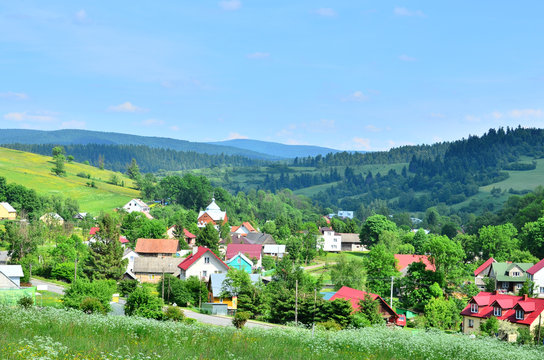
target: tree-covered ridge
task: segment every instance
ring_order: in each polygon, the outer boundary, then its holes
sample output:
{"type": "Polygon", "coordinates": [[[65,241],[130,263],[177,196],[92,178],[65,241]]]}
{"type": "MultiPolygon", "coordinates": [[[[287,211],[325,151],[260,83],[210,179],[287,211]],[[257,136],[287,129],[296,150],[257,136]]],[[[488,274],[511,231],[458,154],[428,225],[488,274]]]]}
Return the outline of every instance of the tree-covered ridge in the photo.
{"type": "MultiPolygon", "coordinates": [[[[239,155],[227,155],[223,154],[213,155],[200,153],[192,151],[179,151],[142,145],[123,145],[87,144],[85,145],[65,145],[64,148],[67,154],[72,155],[77,162],[88,161],[90,165],[99,167],[103,158],[103,167],[115,171],[125,171],[133,158],[136,160],[142,172],[158,172],[159,170],[174,171],[222,166],[258,166],[266,162],[239,155]]],[[[7,144],[3,147],[44,155],[50,155],[56,144],[7,144]]]]}

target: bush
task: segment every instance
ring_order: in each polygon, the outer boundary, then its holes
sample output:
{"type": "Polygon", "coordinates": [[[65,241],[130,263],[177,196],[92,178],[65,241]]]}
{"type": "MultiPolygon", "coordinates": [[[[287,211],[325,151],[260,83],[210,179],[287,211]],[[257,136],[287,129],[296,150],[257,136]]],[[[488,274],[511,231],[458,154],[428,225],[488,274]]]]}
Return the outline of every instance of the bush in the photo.
{"type": "Polygon", "coordinates": [[[188,324],[193,324],[197,323],[197,320],[192,318],[184,318],[183,321],[183,323],[188,324]]]}
{"type": "Polygon", "coordinates": [[[105,313],[109,312],[110,308],[109,302],[111,301],[112,295],[116,292],[117,288],[115,281],[111,280],[98,280],[91,282],[84,279],[79,279],[67,288],[63,297],[63,302],[66,307],[78,309],[79,310],[84,298],[90,297],[98,299],[104,308],[105,313]]]}
{"type": "MultiPolygon", "coordinates": [[[[58,280],[66,281],[71,283],[74,278],[74,274],[75,266],[74,262],[65,262],[61,263],[58,263],[54,265],[51,271],[51,277],[58,280]]],[[[79,266],[77,270],[78,278],[83,278],[84,274],[81,266],[79,266]]]]}
{"type": "Polygon", "coordinates": [[[34,305],[34,301],[32,297],[28,295],[25,295],[19,299],[17,303],[19,305],[24,308],[29,308],[33,306],[34,305]]]}
{"type": "Polygon", "coordinates": [[[518,330],[517,343],[520,344],[532,344],[533,342],[533,337],[529,329],[527,328],[523,328],[519,327],[518,330]]]}
{"type": "Polygon", "coordinates": [[[317,327],[320,329],[332,331],[337,331],[342,330],[342,327],[336,321],[332,320],[328,320],[328,321],[317,323],[317,327]]]}
{"type": "Polygon", "coordinates": [[[159,320],[161,320],[164,316],[162,311],[163,301],[159,298],[151,293],[149,289],[142,287],[137,287],[128,297],[125,308],[125,313],[130,316],[137,316],[159,320]]]}
{"type": "Polygon", "coordinates": [[[107,314],[107,310],[102,304],[99,299],[98,299],[94,297],[85,297],[81,302],[79,308],[84,312],[88,314],[98,313],[103,314],[107,314]]]}
{"type": "Polygon", "coordinates": [[[136,280],[121,280],[118,284],[118,289],[119,293],[123,296],[127,296],[131,293],[136,289],[138,285],[138,281],[136,280]]]}
{"type": "Polygon", "coordinates": [[[184,319],[184,312],[179,307],[175,306],[168,306],[168,307],[165,312],[165,317],[167,320],[178,321],[183,321],[184,319]]]}
{"type": "Polygon", "coordinates": [[[249,312],[243,311],[237,311],[232,321],[233,325],[238,329],[243,329],[244,326],[251,315],[249,312]]]}
{"type": "Polygon", "coordinates": [[[83,172],[80,172],[76,174],[78,175],[76,176],[89,179],[91,178],[91,175],[87,173],[83,172]]]}

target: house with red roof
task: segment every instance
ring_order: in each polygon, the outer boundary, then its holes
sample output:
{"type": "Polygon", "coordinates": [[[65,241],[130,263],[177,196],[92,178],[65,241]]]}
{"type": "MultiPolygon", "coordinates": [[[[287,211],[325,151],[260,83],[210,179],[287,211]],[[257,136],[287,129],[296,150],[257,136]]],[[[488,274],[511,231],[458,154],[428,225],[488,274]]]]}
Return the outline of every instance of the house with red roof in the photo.
{"type": "Polygon", "coordinates": [[[233,243],[227,245],[226,256],[226,261],[230,260],[239,254],[244,254],[248,259],[252,259],[253,265],[256,268],[260,268],[262,265],[262,261],[263,245],[259,244],[231,244],[233,243]]]}
{"type": "Polygon", "coordinates": [[[201,228],[205,227],[207,223],[212,223],[219,231],[219,225],[223,225],[227,223],[228,219],[226,211],[222,211],[216,203],[213,197],[212,201],[204,211],[200,211],[197,220],[197,227],[201,228]]]}
{"type": "MultiPolygon", "coordinates": [[[[96,235],[100,229],[99,227],[91,227],[90,231],[89,232],[90,237],[89,240],[87,240],[86,244],[96,242],[96,235]]],[[[128,242],[129,244],[129,240],[124,236],[120,235],[119,237],[119,241],[122,245],[124,248],[128,242]]]]}
{"type": "Polygon", "coordinates": [[[496,260],[491,257],[481,265],[474,271],[475,281],[476,286],[482,291],[485,290],[485,283],[484,279],[489,277],[490,272],[492,267],[492,264],[496,262],[496,260]]]}
{"type": "MultiPolygon", "coordinates": [[[[461,313],[463,320],[463,333],[468,334],[475,333],[479,333],[481,324],[492,316],[500,320],[507,321],[515,325],[519,328],[527,328],[532,332],[539,324],[544,326],[544,319],[540,316],[544,310],[544,299],[531,298],[526,296],[507,295],[496,292],[481,292],[477,295],[471,298],[466,306],[461,313]]],[[[516,341],[517,334],[508,335],[507,341],[516,341]]]]}
{"type": "Polygon", "coordinates": [[[426,265],[425,270],[436,271],[435,265],[431,263],[431,262],[426,255],[422,255],[400,254],[394,254],[395,258],[397,261],[397,271],[401,272],[402,276],[406,276],[408,271],[409,265],[415,262],[422,262],[426,265]]]}
{"type": "Polygon", "coordinates": [[[173,257],[179,250],[179,240],[175,239],[147,239],[139,238],[136,242],[135,252],[144,257],[173,257]]]}
{"type": "Polygon", "coordinates": [[[534,296],[540,298],[544,298],[544,258],[536,264],[527,270],[527,275],[530,280],[534,282],[534,288],[533,292],[534,296]]]}
{"type": "MultiPolygon", "coordinates": [[[[192,234],[191,232],[184,228],[183,231],[183,237],[187,244],[192,247],[195,246],[196,239],[196,235],[192,234]]],[[[166,233],[168,238],[171,239],[175,239],[176,237],[176,225],[174,225],[168,228],[166,233]]]]}
{"type": "Polygon", "coordinates": [[[192,254],[183,260],[178,266],[180,270],[179,277],[183,280],[185,280],[191,276],[195,276],[207,282],[209,279],[210,274],[219,273],[226,273],[229,268],[218,256],[209,249],[205,247],[194,247],[192,254]]]}
{"type": "Polygon", "coordinates": [[[231,233],[242,234],[256,233],[258,231],[248,222],[243,222],[241,225],[237,226],[232,226],[231,229],[231,233]]]}
{"type": "Polygon", "coordinates": [[[369,295],[373,300],[378,301],[380,313],[387,324],[394,324],[400,326],[406,326],[406,316],[397,314],[393,308],[379,295],[355,289],[343,285],[328,301],[332,301],[339,299],[349,300],[355,313],[360,309],[359,302],[369,295]]]}

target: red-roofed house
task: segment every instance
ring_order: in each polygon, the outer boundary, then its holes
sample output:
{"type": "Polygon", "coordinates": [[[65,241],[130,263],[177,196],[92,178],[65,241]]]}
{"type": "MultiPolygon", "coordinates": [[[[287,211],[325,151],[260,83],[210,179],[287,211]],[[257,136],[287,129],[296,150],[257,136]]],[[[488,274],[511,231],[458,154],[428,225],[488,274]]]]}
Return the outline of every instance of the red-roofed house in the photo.
{"type": "MultiPolygon", "coordinates": [[[[187,244],[192,247],[195,246],[196,236],[184,228],[183,231],[183,237],[187,244]]],[[[167,229],[167,238],[172,239],[176,238],[175,233],[176,229],[176,225],[174,225],[167,229]]]]}
{"type": "Polygon", "coordinates": [[[359,290],[354,289],[346,286],[342,286],[328,301],[333,301],[336,299],[340,299],[349,300],[355,312],[359,310],[359,302],[367,296],[371,296],[373,300],[379,301],[379,308],[380,312],[386,323],[391,324],[395,324],[401,326],[406,326],[406,319],[405,315],[400,315],[395,312],[379,295],[359,290]]]}
{"type": "Polygon", "coordinates": [[[99,227],[91,227],[90,232],[89,230],[89,235],[93,236],[94,235],[99,231],[99,227]]]}
{"type": "Polygon", "coordinates": [[[394,254],[396,260],[397,258],[397,270],[401,272],[404,277],[408,271],[409,265],[415,262],[422,262],[426,265],[425,270],[436,271],[435,267],[430,261],[426,255],[420,255],[398,254],[394,254]]]}
{"type": "Polygon", "coordinates": [[[200,211],[197,220],[197,227],[201,228],[205,227],[207,223],[212,223],[219,231],[219,225],[223,225],[228,222],[228,218],[226,212],[221,210],[219,206],[216,203],[213,197],[212,201],[204,211],[200,211]]]}
{"type": "Polygon", "coordinates": [[[229,267],[209,249],[205,247],[194,247],[192,254],[181,262],[178,266],[181,270],[180,273],[180,279],[185,280],[191,276],[196,276],[203,279],[207,282],[209,279],[210,274],[217,273],[224,273],[228,271],[229,267]]]}
{"type": "Polygon", "coordinates": [[[484,279],[488,277],[489,277],[490,272],[492,267],[492,264],[496,262],[496,260],[491,257],[481,265],[474,271],[475,281],[475,283],[477,286],[481,291],[485,290],[485,284],[484,279]]]}
{"type": "Polygon", "coordinates": [[[256,233],[258,231],[248,222],[243,222],[242,225],[236,226],[232,226],[231,229],[231,233],[242,234],[256,233]]]}
{"type": "Polygon", "coordinates": [[[263,245],[259,244],[231,244],[233,243],[227,245],[226,256],[226,260],[229,260],[233,258],[239,253],[243,254],[247,257],[252,260],[256,268],[260,268],[262,265],[262,259],[263,245]],[[253,261],[253,259],[257,259],[257,261],[253,261]]]}
{"type": "MultiPolygon", "coordinates": [[[[91,243],[96,241],[95,235],[97,234],[100,229],[99,227],[92,227],[89,232],[90,237],[91,236],[87,242],[87,244],[91,243]]],[[[120,237],[119,235],[119,241],[123,246],[128,243],[129,243],[129,241],[126,237],[121,235],[120,237]]]]}
{"type": "Polygon", "coordinates": [[[544,258],[537,263],[533,266],[527,270],[527,274],[530,280],[534,282],[534,295],[539,298],[544,298],[544,258]]]}
{"type": "Polygon", "coordinates": [[[135,252],[141,256],[162,257],[172,257],[179,249],[179,241],[176,239],[147,239],[139,238],[136,243],[135,252]]]}
{"type": "MultiPolygon", "coordinates": [[[[531,332],[538,326],[541,313],[544,311],[544,299],[530,298],[526,296],[505,295],[496,291],[492,293],[488,292],[481,292],[470,300],[467,305],[461,313],[463,317],[463,332],[467,334],[479,332],[481,323],[493,316],[500,320],[505,320],[514,324],[520,328],[529,328],[531,332]]],[[[508,341],[515,341],[517,337],[517,333],[513,335],[508,335],[508,341]]],[[[541,325],[544,325],[544,320],[541,320],[541,325]]]]}

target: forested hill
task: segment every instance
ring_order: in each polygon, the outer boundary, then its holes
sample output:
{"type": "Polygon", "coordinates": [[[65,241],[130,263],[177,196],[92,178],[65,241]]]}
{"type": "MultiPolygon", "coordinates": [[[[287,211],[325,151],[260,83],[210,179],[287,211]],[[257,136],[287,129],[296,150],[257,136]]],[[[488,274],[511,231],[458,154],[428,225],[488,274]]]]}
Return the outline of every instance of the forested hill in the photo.
{"type": "Polygon", "coordinates": [[[288,145],[279,143],[247,139],[234,139],[220,142],[211,142],[210,144],[231,146],[243,149],[251,150],[281,158],[291,158],[324,155],[331,153],[337,153],[342,151],[325,147],[306,145],[288,145]]]}
{"type": "MultiPolygon", "coordinates": [[[[242,167],[251,167],[265,164],[265,160],[252,159],[244,156],[220,154],[216,155],[204,154],[191,151],[178,151],[161,148],[153,148],[141,145],[122,145],[88,144],[86,145],[64,145],[66,154],[73,156],[75,161],[82,163],[88,161],[91,166],[99,167],[102,160],[104,168],[115,171],[125,172],[132,159],[136,160],[141,172],[175,171],[223,166],[242,167]]],[[[56,145],[50,144],[7,144],[3,147],[49,156],[56,145]]]]}
{"type": "Polygon", "coordinates": [[[181,151],[189,151],[200,153],[215,155],[221,154],[242,156],[255,159],[262,159],[275,160],[279,157],[260,153],[252,150],[236,148],[231,146],[207,144],[207,143],[192,142],[164,137],[151,137],[109,132],[104,132],[83,130],[69,129],[50,131],[18,129],[0,129],[0,144],[41,144],[74,145],[99,144],[106,145],[142,145],[154,148],[160,148],[181,151]]]}

